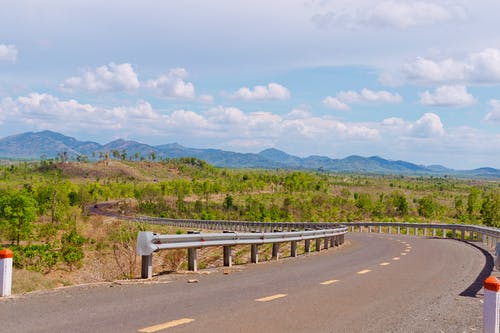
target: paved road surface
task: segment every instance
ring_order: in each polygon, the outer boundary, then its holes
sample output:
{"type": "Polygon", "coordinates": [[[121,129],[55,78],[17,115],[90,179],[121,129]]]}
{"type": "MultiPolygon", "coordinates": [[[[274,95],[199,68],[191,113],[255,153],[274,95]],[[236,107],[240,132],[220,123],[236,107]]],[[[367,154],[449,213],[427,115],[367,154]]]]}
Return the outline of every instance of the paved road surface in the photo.
{"type": "Polygon", "coordinates": [[[409,237],[405,236],[354,233],[347,236],[347,244],[340,249],[335,249],[291,260],[245,266],[226,276],[219,270],[209,274],[191,275],[178,275],[169,283],[79,287],[15,297],[0,301],[0,332],[252,332],[481,332],[482,291],[472,285],[480,273],[487,274],[491,263],[480,250],[459,241],[409,237]],[[190,279],[197,279],[199,283],[186,283],[190,279]]]}

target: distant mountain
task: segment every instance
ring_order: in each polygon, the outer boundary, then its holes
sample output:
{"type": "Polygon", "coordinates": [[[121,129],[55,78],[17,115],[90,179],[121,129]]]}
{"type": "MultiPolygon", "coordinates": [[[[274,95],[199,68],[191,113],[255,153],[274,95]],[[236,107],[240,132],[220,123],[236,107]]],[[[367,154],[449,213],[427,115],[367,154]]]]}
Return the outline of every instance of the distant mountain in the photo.
{"type": "Polygon", "coordinates": [[[94,151],[102,147],[97,143],[88,141],[82,142],[75,139],[55,132],[46,131],[40,132],[29,132],[6,137],[0,140],[0,157],[9,158],[38,159],[44,156],[49,157],[54,157],[63,152],[67,152],[68,156],[72,157],[94,151]]]}
{"type": "Polygon", "coordinates": [[[153,146],[134,141],[119,139],[103,145],[90,141],[83,142],[56,132],[44,131],[40,132],[29,132],[6,137],[0,140],[0,158],[15,159],[29,159],[54,158],[65,151],[71,160],[80,155],[85,155],[92,160],[107,152],[111,158],[113,151],[117,151],[121,154],[126,153],[127,158],[135,159],[139,157],[147,159],[153,151],[157,158],[197,157],[217,167],[314,170],[336,172],[414,175],[432,175],[441,176],[446,175],[460,177],[500,178],[500,170],[488,167],[471,170],[453,170],[440,165],[423,166],[404,161],[392,161],[377,156],[365,157],[354,155],[341,159],[333,159],[323,156],[311,156],[303,158],[291,155],[274,148],[266,149],[257,154],[232,152],[216,149],[198,149],[185,147],[176,143],[153,146]]]}

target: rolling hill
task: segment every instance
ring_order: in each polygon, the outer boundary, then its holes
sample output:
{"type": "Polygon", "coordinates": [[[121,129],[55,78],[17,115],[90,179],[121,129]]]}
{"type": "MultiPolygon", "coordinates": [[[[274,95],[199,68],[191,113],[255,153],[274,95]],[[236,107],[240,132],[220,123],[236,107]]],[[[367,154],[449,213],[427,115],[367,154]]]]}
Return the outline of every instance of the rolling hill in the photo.
{"type": "Polygon", "coordinates": [[[259,153],[242,153],[213,149],[198,149],[185,147],[176,143],[153,146],[135,141],[119,139],[103,145],[90,141],[82,141],[51,131],[43,131],[39,132],[29,132],[11,136],[0,139],[0,158],[7,159],[30,159],[53,158],[65,152],[70,159],[74,159],[78,156],[84,155],[92,160],[107,152],[111,157],[114,150],[120,153],[126,152],[126,159],[134,159],[138,158],[146,159],[151,158],[153,152],[156,159],[165,158],[196,157],[218,167],[241,168],[287,169],[319,170],[333,172],[415,175],[445,175],[463,177],[500,178],[500,169],[487,167],[470,170],[454,170],[439,165],[423,166],[404,161],[395,161],[382,158],[377,156],[365,157],[353,155],[342,159],[334,159],[323,156],[311,156],[303,158],[291,155],[274,148],[264,150],[259,153]]]}

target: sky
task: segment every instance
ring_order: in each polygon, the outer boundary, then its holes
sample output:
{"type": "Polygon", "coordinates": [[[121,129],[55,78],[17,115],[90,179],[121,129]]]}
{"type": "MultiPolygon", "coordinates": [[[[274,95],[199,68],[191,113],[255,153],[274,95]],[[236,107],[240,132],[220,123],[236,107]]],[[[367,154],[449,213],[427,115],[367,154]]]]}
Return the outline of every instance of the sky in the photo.
{"type": "Polygon", "coordinates": [[[79,139],[104,143],[120,138],[156,145],[175,142],[188,147],[221,149],[242,152],[257,152],[269,148],[276,148],[298,156],[319,155],[340,159],[350,155],[375,156],[427,165],[439,164],[458,169],[468,169],[486,166],[500,168],[500,2],[496,0],[348,0],[257,0],[165,1],[149,0],[65,1],[5,0],[0,3],[0,137],[31,131],[52,130],[79,139]]]}

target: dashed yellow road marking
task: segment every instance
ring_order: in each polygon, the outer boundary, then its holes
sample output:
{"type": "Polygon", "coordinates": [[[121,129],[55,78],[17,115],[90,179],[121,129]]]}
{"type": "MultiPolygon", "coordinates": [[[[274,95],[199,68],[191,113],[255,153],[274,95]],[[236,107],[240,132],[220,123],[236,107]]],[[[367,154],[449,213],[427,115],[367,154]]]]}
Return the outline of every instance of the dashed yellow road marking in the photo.
{"type": "Polygon", "coordinates": [[[190,323],[194,321],[194,319],[190,318],[183,318],[181,319],[180,319],[164,323],[148,327],[138,330],[138,332],[147,333],[151,333],[181,325],[190,323]]]}
{"type": "Polygon", "coordinates": [[[407,249],[409,248],[405,249],[405,252],[410,252],[411,250],[412,249],[407,249]]]}
{"type": "Polygon", "coordinates": [[[379,264],[381,266],[386,266],[391,264],[388,262],[384,262],[379,264]]]}
{"type": "Polygon", "coordinates": [[[408,245],[409,246],[406,246],[407,249],[411,249],[412,247],[408,245]]]}
{"type": "Polygon", "coordinates": [[[403,252],[399,255],[404,256],[408,254],[405,252],[403,252]]]}
{"type": "Polygon", "coordinates": [[[274,295],[257,299],[254,301],[261,302],[266,302],[281,298],[285,297],[288,295],[286,294],[278,294],[274,295]]]}
{"type": "Polygon", "coordinates": [[[400,260],[400,258],[399,257],[396,257],[392,258],[392,260],[400,260]]]}
{"type": "Polygon", "coordinates": [[[358,272],[356,273],[358,274],[365,274],[371,272],[371,270],[366,269],[358,272]]]}
{"type": "Polygon", "coordinates": [[[322,285],[329,285],[337,282],[340,280],[328,280],[323,282],[319,283],[322,285]]]}

